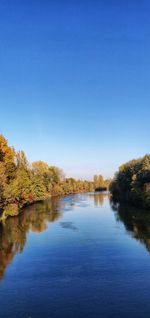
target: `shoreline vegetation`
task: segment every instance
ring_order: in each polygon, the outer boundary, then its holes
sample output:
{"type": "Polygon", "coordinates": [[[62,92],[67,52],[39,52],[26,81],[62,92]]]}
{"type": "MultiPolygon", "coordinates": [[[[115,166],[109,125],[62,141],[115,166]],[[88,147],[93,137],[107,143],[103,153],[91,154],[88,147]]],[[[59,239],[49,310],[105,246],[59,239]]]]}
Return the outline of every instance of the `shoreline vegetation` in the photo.
{"type": "Polygon", "coordinates": [[[50,166],[46,163],[42,161],[36,161],[31,164],[28,161],[24,152],[22,151],[16,152],[14,148],[9,146],[7,141],[2,134],[0,136],[0,221],[4,220],[9,216],[14,216],[19,214],[22,208],[26,206],[36,202],[41,201],[48,199],[53,196],[62,196],[64,195],[82,192],[89,192],[94,191],[94,183],[86,180],[77,180],[73,178],[65,178],[63,171],[59,168],[54,166],[50,166]]]}
{"type": "Polygon", "coordinates": [[[0,222],[4,221],[9,216],[15,216],[19,214],[23,207],[33,204],[33,203],[46,200],[54,196],[61,196],[78,193],[87,192],[110,190],[113,200],[117,202],[123,201],[139,207],[150,208],[150,155],[146,155],[142,158],[130,161],[120,166],[113,180],[109,179],[105,180],[102,175],[95,175],[92,181],[70,178],[65,178],[63,170],[55,166],[51,166],[42,161],[36,161],[31,164],[28,161],[24,152],[22,151],[17,151],[12,147],[9,146],[7,141],[3,135],[0,135],[0,222]]]}
{"type": "Polygon", "coordinates": [[[98,187],[102,188],[103,187],[108,188],[111,180],[104,180],[101,175],[95,175],[93,181],[82,180],[82,179],[77,180],[73,178],[65,178],[63,170],[55,166],[51,166],[42,161],[36,161],[31,164],[28,161],[24,152],[22,151],[17,152],[14,148],[9,146],[7,141],[3,135],[0,135],[0,222],[4,221],[9,216],[16,216],[21,212],[22,208],[33,203],[49,199],[53,196],[62,196],[70,194],[95,191],[98,187]]]}
{"type": "Polygon", "coordinates": [[[150,154],[149,156],[148,154],[143,157],[135,160],[132,160],[124,164],[119,167],[119,171],[116,173],[114,178],[110,186],[110,191],[114,200],[120,202],[127,202],[135,206],[150,209],[150,154]]]}

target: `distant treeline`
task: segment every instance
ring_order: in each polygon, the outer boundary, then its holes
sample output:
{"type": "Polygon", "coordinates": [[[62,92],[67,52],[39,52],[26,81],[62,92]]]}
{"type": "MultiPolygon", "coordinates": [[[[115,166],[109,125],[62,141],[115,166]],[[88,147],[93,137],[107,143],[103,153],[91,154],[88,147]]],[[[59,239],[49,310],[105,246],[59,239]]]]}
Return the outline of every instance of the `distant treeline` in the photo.
{"type": "Polygon", "coordinates": [[[103,191],[104,190],[109,190],[109,187],[112,181],[111,179],[104,179],[102,175],[94,175],[93,184],[94,182],[94,189],[97,190],[103,191]]]}
{"type": "Polygon", "coordinates": [[[123,200],[139,206],[146,207],[150,208],[150,155],[145,155],[144,157],[139,159],[130,161],[124,164],[119,167],[119,172],[117,172],[111,184],[110,189],[114,198],[119,201],[123,200]]]}
{"type": "Polygon", "coordinates": [[[50,166],[46,163],[42,161],[37,161],[30,164],[29,163],[23,151],[16,152],[15,149],[9,146],[7,140],[0,134],[0,220],[7,218],[7,216],[11,216],[19,214],[21,208],[26,205],[30,204],[34,202],[44,200],[52,196],[59,195],[63,195],[75,193],[92,191],[94,190],[94,186],[93,182],[86,181],[80,180],[76,180],[73,178],[65,178],[63,171],[59,168],[54,166],[50,166]]]}

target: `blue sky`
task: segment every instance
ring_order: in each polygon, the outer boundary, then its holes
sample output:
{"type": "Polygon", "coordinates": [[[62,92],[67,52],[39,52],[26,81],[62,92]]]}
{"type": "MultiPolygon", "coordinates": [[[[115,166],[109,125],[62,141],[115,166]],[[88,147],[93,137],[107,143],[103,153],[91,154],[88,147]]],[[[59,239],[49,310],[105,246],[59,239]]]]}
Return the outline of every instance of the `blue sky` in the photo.
{"type": "Polygon", "coordinates": [[[150,2],[146,0],[141,1],[97,0],[75,0],[51,0],[47,1],[1,0],[0,5],[0,131],[17,150],[22,149],[26,152],[28,159],[32,161],[40,159],[63,168],[67,176],[90,178],[96,173],[100,173],[107,177],[112,176],[120,164],[133,158],[138,157],[150,152],[150,29],[149,15],[150,11],[150,2]]]}

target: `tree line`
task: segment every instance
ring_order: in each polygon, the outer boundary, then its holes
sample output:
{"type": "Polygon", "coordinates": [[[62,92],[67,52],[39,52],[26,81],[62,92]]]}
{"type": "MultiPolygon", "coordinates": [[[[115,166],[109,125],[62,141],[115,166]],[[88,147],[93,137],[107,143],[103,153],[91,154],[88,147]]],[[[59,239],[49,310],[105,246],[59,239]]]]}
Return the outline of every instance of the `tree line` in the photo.
{"type": "Polygon", "coordinates": [[[47,199],[51,196],[59,195],[63,195],[82,192],[88,192],[94,190],[94,186],[93,182],[88,181],[84,180],[77,180],[73,178],[65,178],[63,171],[59,167],[51,166],[46,163],[42,161],[36,161],[31,164],[28,161],[24,152],[22,151],[17,151],[12,147],[9,146],[7,141],[2,134],[0,136],[0,219],[4,219],[8,216],[18,215],[22,207],[31,203],[47,199]]]}
{"type": "Polygon", "coordinates": [[[121,201],[123,200],[139,206],[146,207],[150,208],[150,155],[146,155],[142,158],[141,158],[127,162],[119,167],[119,171],[116,173],[114,178],[111,184],[110,189],[112,193],[114,199],[121,201]]]}
{"type": "Polygon", "coordinates": [[[104,179],[102,175],[94,175],[93,181],[94,185],[94,189],[97,190],[101,190],[99,191],[105,190],[109,190],[109,187],[112,181],[111,179],[104,179]]]}

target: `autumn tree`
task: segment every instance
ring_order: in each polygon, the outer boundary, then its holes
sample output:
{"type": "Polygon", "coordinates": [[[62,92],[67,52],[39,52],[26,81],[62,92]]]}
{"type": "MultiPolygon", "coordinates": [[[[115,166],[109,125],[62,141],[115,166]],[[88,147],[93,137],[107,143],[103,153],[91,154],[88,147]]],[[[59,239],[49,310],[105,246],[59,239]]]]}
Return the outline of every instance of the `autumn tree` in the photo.
{"type": "Polygon", "coordinates": [[[8,146],[7,140],[0,134],[0,213],[1,211],[0,219],[5,218],[10,215],[16,215],[20,212],[20,208],[30,203],[46,199],[50,197],[50,196],[61,195],[72,193],[91,191],[93,188],[93,183],[85,180],[78,180],[71,178],[65,178],[63,170],[55,166],[51,166],[46,163],[42,161],[35,161],[30,165],[23,151],[16,152],[12,147],[8,146]]]}
{"type": "Polygon", "coordinates": [[[8,143],[6,139],[1,135],[0,136],[0,206],[2,206],[5,200],[5,197],[4,192],[6,187],[13,178],[15,174],[16,167],[15,162],[15,152],[13,148],[8,146],[8,143]]]}

